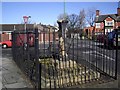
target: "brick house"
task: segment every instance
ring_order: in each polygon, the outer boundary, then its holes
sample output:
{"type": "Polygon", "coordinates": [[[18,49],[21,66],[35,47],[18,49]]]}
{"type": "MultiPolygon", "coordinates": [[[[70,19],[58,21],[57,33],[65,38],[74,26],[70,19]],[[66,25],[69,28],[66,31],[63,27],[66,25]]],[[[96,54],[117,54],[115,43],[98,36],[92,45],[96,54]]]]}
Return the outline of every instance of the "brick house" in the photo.
{"type": "Polygon", "coordinates": [[[95,23],[95,28],[97,32],[104,32],[105,34],[112,31],[113,30],[119,27],[120,25],[120,1],[118,4],[117,13],[116,14],[112,14],[100,15],[100,11],[98,10],[96,10],[95,23]]]}
{"type": "Polygon", "coordinates": [[[94,31],[96,30],[94,26],[92,27],[85,27],[83,31],[84,31],[84,35],[89,36],[87,37],[92,38],[93,33],[98,31],[94,31]]]}
{"type": "Polygon", "coordinates": [[[84,29],[75,28],[74,30],[72,29],[67,30],[66,35],[66,37],[71,38],[75,38],[78,39],[76,38],[81,39],[82,38],[83,30],[84,29]]]}
{"type": "Polygon", "coordinates": [[[40,43],[44,43],[44,41],[47,42],[54,42],[52,41],[58,38],[58,30],[53,26],[49,25],[37,24],[38,29],[39,33],[39,39],[40,43]]]}
{"type": "MultiPolygon", "coordinates": [[[[57,33],[56,28],[52,27],[54,26],[49,25],[37,24],[38,29],[39,33],[39,41],[41,42],[45,42],[43,41],[48,42],[50,40],[52,43],[53,39],[53,35],[56,37],[54,38],[58,38],[58,37],[57,33]],[[56,31],[55,32],[55,33],[52,32],[56,31]],[[50,36],[50,39],[49,38],[50,36]]],[[[13,32],[15,30],[24,30],[24,24],[1,24],[0,27],[1,27],[0,30],[0,41],[12,40],[11,39],[11,32],[13,32]]],[[[34,30],[34,24],[27,24],[27,30],[34,30]]]]}
{"type": "Polygon", "coordinates": [[[90,37],[96,33],[100,33],[99,32],[106,34],[109,32],[110,32],[115,29],[119,27],[120,25],[120,1],[118,4],[118,7],[116,11],[118,12],[116,14],[112,14],[100,15],[100,10],[96,10],[96,14],[94,22],[95,22],[94,26],[92,27],[88,27],[84,28],[84,33],[86,33],[88,37],[92,38],[90,37]]]}
{"type": "MultiPolygon", "coordinates": [[[[1,26],[0,31],[0,41],[12,40],[11,39],[11,32],[13,32],[15,30],[24,30],[24,24],[0,24],[0,28],[1,26]]],[[[27,27],[28,29],[32,29],[33,28],[33,24],[28,24],[27,27]]]]}

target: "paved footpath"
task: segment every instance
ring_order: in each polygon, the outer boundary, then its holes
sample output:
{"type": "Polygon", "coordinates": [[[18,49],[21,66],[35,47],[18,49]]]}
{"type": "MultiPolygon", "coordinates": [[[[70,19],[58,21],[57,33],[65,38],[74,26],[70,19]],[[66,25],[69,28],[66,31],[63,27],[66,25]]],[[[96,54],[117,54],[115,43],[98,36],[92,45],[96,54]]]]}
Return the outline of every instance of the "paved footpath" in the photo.
{"type": "Polygon", "coordinates": [[[10,58],[2,57],[2,66],[0,66],[0,76],[2,76],[2,78],[0,78],[0,80],[2,83],[2,88],[6,89],[11,88],[32,88],[32,85],[30,83],[25,77],[21,71],[17,66],[13,60],[11,59],[13,58],[10,58]]]}

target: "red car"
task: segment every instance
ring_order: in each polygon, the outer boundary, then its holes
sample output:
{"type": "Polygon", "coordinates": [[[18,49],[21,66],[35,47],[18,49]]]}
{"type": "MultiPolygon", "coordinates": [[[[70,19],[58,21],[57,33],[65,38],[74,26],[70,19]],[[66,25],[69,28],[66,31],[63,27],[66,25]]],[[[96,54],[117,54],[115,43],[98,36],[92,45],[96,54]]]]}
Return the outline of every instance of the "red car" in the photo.
{"type": "Polygon", "coordinates": [[[8,41],[4,41],[0,42],[0,45],[3,47],[1,48],[5,48],[12,47],[12,43],[11,40],[6,40],[8,41]]]}

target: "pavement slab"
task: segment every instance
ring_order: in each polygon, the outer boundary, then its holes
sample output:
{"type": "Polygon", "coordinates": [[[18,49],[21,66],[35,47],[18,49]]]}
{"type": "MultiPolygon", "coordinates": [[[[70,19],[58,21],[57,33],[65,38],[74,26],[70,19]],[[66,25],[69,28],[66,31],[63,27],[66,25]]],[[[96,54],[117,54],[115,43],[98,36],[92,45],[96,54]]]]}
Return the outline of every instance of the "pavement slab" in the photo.
{"type": "Polygon", "coordinates": [[[7,83],[8,84],[15,83],[19,82],[24,81],[24,80],[21,75],[20,75],[17,73],[11,73],[7,74],[3,75],[3,76],[5,79],[7,83]]]}
{"type": "Polygon", "coordinates": [[[82,88],[118,88],[118,81],[116,80],[113,81],[104,83],[93,84],[95,83],[88,85],[82,85],[82,88]]]}
{"type": "Polygon", "coordinates": [[[14,83],[5,85],[6,88],[27,88],[27,86],[24,82],[20,82],[18,83],[14,83]]]}
{"type": "Polygon", "coordinates": [[[0,66],[0,76],[3,78],[0,78],[0,82],[2,82],[2,88],[4,88],[4,90],[7,90],[9,88],[33,88],[32,85],[28,79],[27,81],[27,79],[23,73],[12,59],[11,57],[3,57],[2,60],[2,66],[0,66]]]}

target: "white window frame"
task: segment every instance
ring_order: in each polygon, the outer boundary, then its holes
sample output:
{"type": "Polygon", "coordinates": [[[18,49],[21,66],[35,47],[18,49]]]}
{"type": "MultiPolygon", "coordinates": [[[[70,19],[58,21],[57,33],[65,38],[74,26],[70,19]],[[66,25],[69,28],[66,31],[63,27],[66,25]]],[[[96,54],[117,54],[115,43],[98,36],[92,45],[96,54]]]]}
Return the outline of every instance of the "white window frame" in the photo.
{"type": "Polygon", "coordinates": [[[105,19],[105,26],[114,26],[114,20],[110,21],[106,21],[105,19]],[[110,23],[111,23],[111,24],[110,25],[110,23]]]}
{"type": "Polygon", "coordinates": [[[100,28],[100,23],[96,23],[96,28],[100,28]]]}

